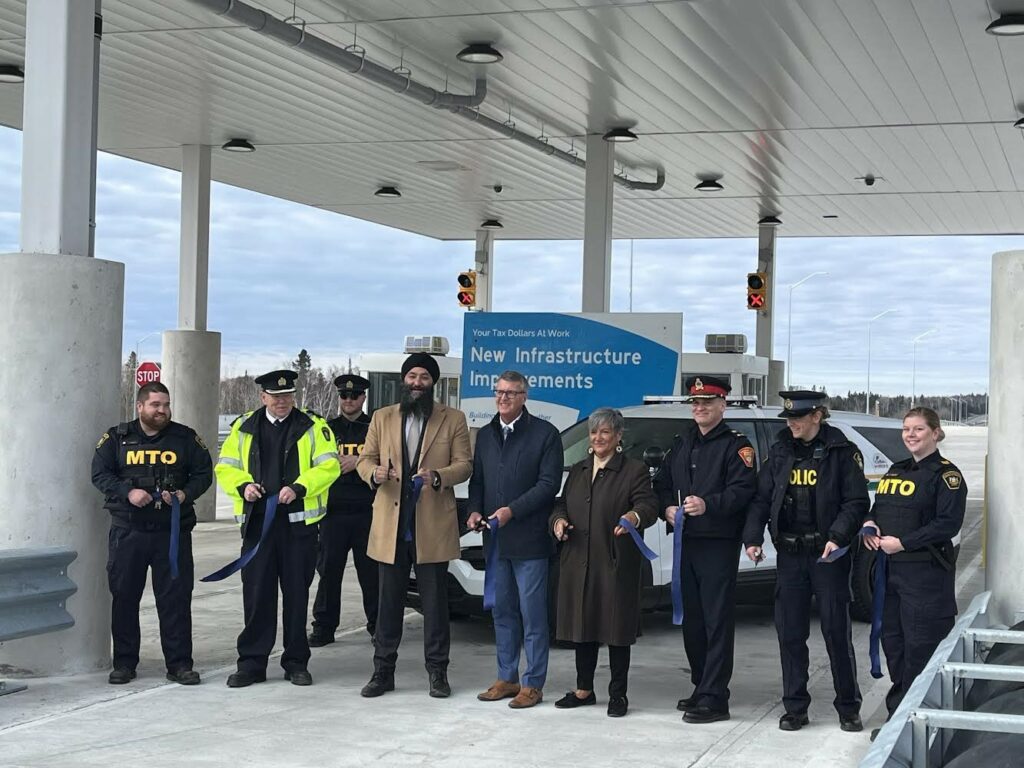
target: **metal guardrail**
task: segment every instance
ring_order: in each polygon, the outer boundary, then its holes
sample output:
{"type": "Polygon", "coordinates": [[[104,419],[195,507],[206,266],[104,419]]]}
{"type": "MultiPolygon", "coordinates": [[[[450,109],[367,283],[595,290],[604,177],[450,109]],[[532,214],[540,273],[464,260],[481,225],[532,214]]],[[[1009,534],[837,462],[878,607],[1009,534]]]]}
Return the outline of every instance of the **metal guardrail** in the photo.
{"type": "MultiPolygon", "coordinates": [[[[0,550],[0,642],[66,629],[74,625],[74,619],[66,609],[66,599],[77,591],[77,587],[67,574],[69,564],[77,558],[77,552],[57,547],[32,549],[0,550]]],[[[0,695],[24,690],[26,686],[0,681],[0,695]]]]}
{"type": "Polygon", "coordinates": [[[930,768],[943,765],[943,758],[955,730],[1024,734],[1024,715],[963,711],[964,703],[975,680],[1024,681],[1024,667],[979,663],[981,645],[999,643],[1024,644],[1024,632],[988,628],[987,606],[992,593],[984,592],[975,597],[966,611],[960,616],[949,635],[941,642],[926,667],[911,686],[900,706],[889,722],[885,724],[860,764],[860,768],[930,768]]]}

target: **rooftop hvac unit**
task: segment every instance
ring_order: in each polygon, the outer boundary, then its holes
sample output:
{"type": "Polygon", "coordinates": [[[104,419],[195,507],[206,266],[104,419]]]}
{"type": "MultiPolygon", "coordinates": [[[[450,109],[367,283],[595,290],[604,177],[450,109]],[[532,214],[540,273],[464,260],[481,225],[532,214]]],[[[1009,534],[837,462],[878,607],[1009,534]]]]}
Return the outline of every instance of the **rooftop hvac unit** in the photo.
{"type": "Polygon", "coordinates": [[[424,353],[435,355],[447,355],[450,349],[447,337],[426,335],[420,336],[409,335],[405,337],[404,350],[405,354],[424,353]]]}
{"type": "Polygon", "coordinates": [[[724,353],[745,354],[747,351],[747,340],[745,334],[707,334],[705,338],[705,351],[712,354],[719,353],[724,353]]]}

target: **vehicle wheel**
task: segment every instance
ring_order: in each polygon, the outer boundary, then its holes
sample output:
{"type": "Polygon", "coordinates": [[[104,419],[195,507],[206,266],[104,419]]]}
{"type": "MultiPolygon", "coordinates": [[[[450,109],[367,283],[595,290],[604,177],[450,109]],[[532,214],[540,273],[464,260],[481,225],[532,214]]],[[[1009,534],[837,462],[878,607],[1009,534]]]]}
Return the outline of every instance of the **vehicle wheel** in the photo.
{"type": "Polygon", "coordinates": [[[859,545],[854,551],[851,578],[852,601],[851,606],[851,616],[858,621],[871,622],[876,552],[859,545]]]}

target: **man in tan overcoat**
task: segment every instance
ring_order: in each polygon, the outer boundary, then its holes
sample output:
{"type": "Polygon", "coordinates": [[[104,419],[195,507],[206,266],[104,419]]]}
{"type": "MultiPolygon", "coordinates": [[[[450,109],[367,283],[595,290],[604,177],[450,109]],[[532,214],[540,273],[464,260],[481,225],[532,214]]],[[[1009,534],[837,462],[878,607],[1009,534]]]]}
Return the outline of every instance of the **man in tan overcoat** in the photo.
{"type": "Polygon", "coordinates": [[[367,554],[379,563],[379,609],[376,629],[373,676],[360,693],[365,697],[376,697],[394,689],[394,674],[403,627],[404,607],[410,568],[414,566],[424,619],[424,652],[431,697],[446,698],[451,692],[447,678],[450,644],[450,634],[446,581],[448,561],[459,556],[459,528],[453,487],[469,478],[473,466],[465,413],[434,401],[433,388],[439,377],[437,360],[425,353],[410,354],[402,367],[403,382],[400,403],[380,409],[373,414],[357,470],[361,478],[376,490],[367,554]]]}

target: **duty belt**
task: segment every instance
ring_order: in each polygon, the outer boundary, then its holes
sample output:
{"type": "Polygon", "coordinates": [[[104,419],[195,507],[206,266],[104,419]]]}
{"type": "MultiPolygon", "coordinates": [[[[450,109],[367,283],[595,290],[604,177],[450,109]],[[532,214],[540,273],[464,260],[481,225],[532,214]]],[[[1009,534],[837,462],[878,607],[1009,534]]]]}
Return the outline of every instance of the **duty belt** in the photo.
{"type": "Polygon", "coordinates": [[[825,541],[824,537],[819,533],[796,534],[780,532],[774,542],[777,550],[790,554],[809,553],[820,553],[824,547],[825,541]]]}

